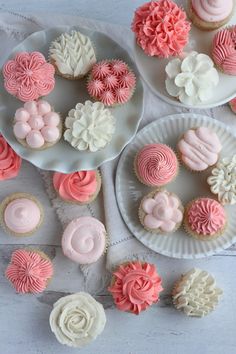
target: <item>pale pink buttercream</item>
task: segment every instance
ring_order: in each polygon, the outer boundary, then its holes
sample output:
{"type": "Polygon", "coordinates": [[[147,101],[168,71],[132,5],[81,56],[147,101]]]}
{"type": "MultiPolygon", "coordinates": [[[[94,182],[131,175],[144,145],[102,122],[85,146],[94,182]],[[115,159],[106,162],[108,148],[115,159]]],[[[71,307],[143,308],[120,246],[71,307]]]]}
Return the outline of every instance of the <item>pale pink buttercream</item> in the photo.
{"type": "Polygon", "coordinates": [[[47,286],[48,280],[52,277],[53,273],[53,266],[50,260],[45,258],[39,253],[32,251],[24,249],[20,249],[13,252],[10,263],[6,270],[5,274],[8,280],[11,282],[17,293],[39,293],[45,290],[47,286]]]}
{"type": "Polygon", "coordinates": [[[206,127],[200,127],[195,130],[191,129],[186,132],[183,137],[178,143],[178,148],[181,154],[181,159],[191,170],[196,171],[202,171],[213,165],[217,162],[222,146],[218,137],[217,134],[206,127]]]}
{"type": "Polygon", "coordinates": [[[194,10],[198,17],[207,22],[215,22],[222,21],[228,17],[231,13],[233,9],[233,0],[191,0],[191,3],[194,10]]]}
{"type": "Polygon", "coordinates": [[[54,77],[55,71],[54,66],[46,62],[45,58],[42,53],[36,52],[21,52],[16,54],[15,58],[6,62],[3,67],[4,85],[6,90],[11,94],[15,96],[21,100],[25,102],[30,101],[37,99],[41,96],[46,96],[53,90],[55,85],[55,81],[54,77]]]}
{"type": "Polygon", "coordinates": [[[143,147],[138,153],[135,160],[135,168],[139,178],[145,184],[152,186],[162,186],[170,182],[176,176],[178,169],[178,163],[177,158],[174,152],[166,145],[156,143],[158,144],[149,144],[143,147]]]}
{"type": "Polygon", "coordinates": [[[215,200],[208,198],[199,198],[191,203],[190,207],[188,209],[186,217],[187,217],[187,222],[190,229],[191,230],[199,235],[210,236],[215,234],[223,229],[226,222],[226,215],[223,207],[220,203],[215,200]]]}
{"type": "Polygon", "coordinates": [[[76,262],[80,264],[88,264],[96,262],[100,258],[104,252],[106,247],[106,231],[104,225],[98,220],[92,217],[88,217],[84,216],[73,220],[69,223],[64,232],[62,238],[62,249],[65,256],[76,262]]]}
{"type": "Polygon", "coordinates": [[[111,293],[113,297],[115,303],[118,309],[122,311],[126,311],[131,312],[138,315],[141,311],[145,310],[154,303],[156,303],[159,299],[159,294],[163,289],[161,285],[161,279],[157,272],[155,265],[147,263],[142,263],[138,261],[134,261],[132,262],[126,263],[119,266],[117,270],[113,274],[113,280],[111,285],[108,289],[111,293]]]}
{"type": "Polygon", "coordinates": [[[22,160],[21,159],[10,146],[6,141],[2,135],[0,133],[0,181],[16,177],[20,171],[21,165],[22,160]]]}

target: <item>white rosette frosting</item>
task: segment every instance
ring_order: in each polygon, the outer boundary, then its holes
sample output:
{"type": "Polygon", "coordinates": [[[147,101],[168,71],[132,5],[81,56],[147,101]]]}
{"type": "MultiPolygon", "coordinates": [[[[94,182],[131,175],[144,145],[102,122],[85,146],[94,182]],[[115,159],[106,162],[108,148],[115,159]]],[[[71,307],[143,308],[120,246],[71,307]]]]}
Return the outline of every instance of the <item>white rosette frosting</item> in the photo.
{"type": "Polygon", "coordinates": [[[218,303],[220,295],[223,293],[222,290],[216,287],[215,280],[208,272],[195,268],[185,274],[176,284],[174,288],[172,293],[173,297],[173,303],[177,310],[181,310],[188,316],[198,317],[202,317],[208,314],[213,311],[218,303]]]}
{"type": "Polygon", "coordinates": [[[210,57],[204,54],[192,52],[181,59],[177,58],[170,61],[167,65],[165,69],[167,76],[165,83],[167,92],[172,96],[178,98],[183,103],[187,105],[192,105],[208,101],[212,97],[214,88],[218,85],[219,77],[217,70],[214,68],[214,64],[210,57]]]}
{"type": "Polygon", "coordinates": [[[97,336],[101,334],[105,326],[106,320],[105,312],[103,306],[87,293],[83,292],[77,293],[60,298],[54,305],[49,320],[51,329],[60,343],[73,347],[77,347],[79,348],[84,346],[95,340],[97,336]]]}

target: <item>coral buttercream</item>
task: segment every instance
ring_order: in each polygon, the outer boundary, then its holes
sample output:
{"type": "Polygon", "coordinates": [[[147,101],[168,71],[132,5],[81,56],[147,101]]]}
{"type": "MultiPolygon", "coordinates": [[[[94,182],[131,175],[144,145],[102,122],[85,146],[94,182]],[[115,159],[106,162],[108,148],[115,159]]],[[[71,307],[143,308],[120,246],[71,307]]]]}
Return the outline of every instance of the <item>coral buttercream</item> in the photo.
{"type": "Polygon", "coordinates": [[[21,159],[10,146],[6,141],[2,135],[0,133],[0,181],[16,177],[18,175],[21,165],[22,160],[21,159]]]}

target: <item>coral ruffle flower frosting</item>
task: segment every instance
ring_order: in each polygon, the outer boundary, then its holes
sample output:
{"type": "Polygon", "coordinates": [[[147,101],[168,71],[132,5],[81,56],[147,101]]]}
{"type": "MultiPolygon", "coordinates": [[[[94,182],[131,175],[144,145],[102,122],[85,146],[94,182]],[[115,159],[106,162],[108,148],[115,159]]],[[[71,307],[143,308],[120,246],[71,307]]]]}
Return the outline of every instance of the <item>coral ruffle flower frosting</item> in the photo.
{"type": "Polygon", "coordinates": [[[54,88],[55,84],[54,76],[55,72],[54,66],[46,62],[45,58],[42,53],[36,52],[21,52],[16,54],[15,58],[7,61],[3,67],[4,85],[6,90],[11,94],[15,96],[22,101],[32,101],[37,99],[42,96],[48,95],[54,88]]]}
{"type": "Polygon", "coordinates": [[[10,146],[6,141],[3,136],[0,135],[0,181],[16,177],[18,175],[21,165],[22,160],[21,159],[10,146]]]}

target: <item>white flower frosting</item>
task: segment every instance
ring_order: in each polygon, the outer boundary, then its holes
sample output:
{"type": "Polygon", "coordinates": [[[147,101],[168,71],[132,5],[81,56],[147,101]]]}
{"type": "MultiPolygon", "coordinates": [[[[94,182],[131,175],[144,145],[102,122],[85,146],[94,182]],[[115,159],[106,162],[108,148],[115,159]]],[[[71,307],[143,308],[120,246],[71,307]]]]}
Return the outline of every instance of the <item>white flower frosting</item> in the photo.
{"type": "Polygon", "coordinates": [[[115,119],[109,109],[105,108],[103,104],[99,102],[92,103],[91,101],[86,101],[85,104],[78,103],[74,109],[70,110],[67,119],[66,117],[65,125],[67,129],[64,134],[64,139],[70,143],[73,147],[79,150],[85,150],[89,149],[92,153],[105,147],[111,140],[115,130],[115,119]]]}
{"type": "Polygon", "coordinates": [[[49,52],[51,58],[55,63],[60,73],[64,75],[68,75],[72,77],[81,77],[85,75],[89,72],[91,68],[96,62],[96,58],[94,50],[90,39],[86,36],[77,31],[71,31],[71,33],[65,33],[61,34],[59,38],[52,42],[50,47],[49,52]]]}
{"type": "Polygon", "coordinates": [[[218,194],[218,200],[223,204],[230,204],[232,205],[236,203],[236,155],[231,156],[233,157],[228,157],[224,158],[217,163],[216,167],[212,170],[211,174],[212,175],[208,177],[207,181],[210,186],[212,194],[218,194]]]}
{"type": "Polygon", "coordinates": [[[73,347],[83,347],[95,339],[103,330],[105,326],[106,320],[105,312],[103,306],[95,300],[89,293],[80,292],[70,295],[61,298],[55,303],[49,319],[51,329],[60,343],[73,347]]]}
{"type": "Polygon", "coordinates": [[[212,97],[214,87],[218,85],[219,79],[218,71],[214,68],[214,64],[210,57],[204,54],[192,52],[183,59],[176,58],[170,61],[167,65],[165,69],[167,76],[165,83],[167,92],[172,96],[176,97],[183,103],[187,105],[192,105],[207,101],[212,97]]]}
{"type": "Polygon", "coordinates": [[[215,280],[212,275],[207,272],[200,269],[194,268],[185,274],[176,284],[172,292],[174,305],[178,310],[182,310],[187,316],[202,317],[208,314],[213,311],[218,303],[220,295],[223,293],[222,290],[216,287],[215,280]]]}

